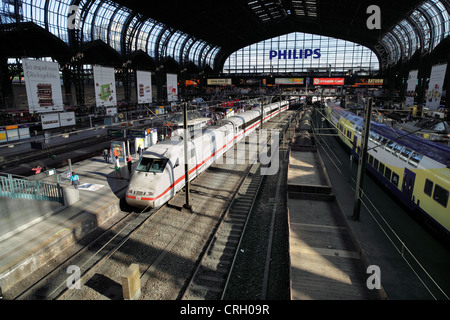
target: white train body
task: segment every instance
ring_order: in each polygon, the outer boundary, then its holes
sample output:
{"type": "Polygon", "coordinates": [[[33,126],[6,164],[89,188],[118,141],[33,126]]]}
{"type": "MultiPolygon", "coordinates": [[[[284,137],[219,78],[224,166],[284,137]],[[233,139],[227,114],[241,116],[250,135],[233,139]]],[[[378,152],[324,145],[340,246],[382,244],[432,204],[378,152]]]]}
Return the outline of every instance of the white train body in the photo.
{"type": "MultiPolygon", "coordinates": [[[[149,147],[143,154],[135,170],[126,194],[127,203],[136,207],[159,207],[171,199],[185,184],[185,170],[184,141],[171,139],[149,147]]],[[[246,136],[252,133],[261,123],[261,110],[254,109],[222,120],[220,125],[206,129],[203,134],[188,141],[188,151],[189,179],[192,180],[205,170],[219,158],[229,149],[246,136]]],[[[288,110],[290,102],[284,101],[270,104],[265,107],[263,121],[267,121],[281,112],[288,110]]]]}

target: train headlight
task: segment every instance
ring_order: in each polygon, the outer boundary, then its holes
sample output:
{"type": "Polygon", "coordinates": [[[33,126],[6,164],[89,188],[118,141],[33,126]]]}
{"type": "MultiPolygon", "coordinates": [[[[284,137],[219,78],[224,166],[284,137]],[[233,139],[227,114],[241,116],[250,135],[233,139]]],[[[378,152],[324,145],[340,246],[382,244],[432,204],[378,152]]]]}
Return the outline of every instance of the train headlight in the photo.
{"type": "Polygon", "coordinates": [[[144,192],[144,196],[145,195],[153,196],[154,194],[154,192],[150,191],[146,191],[148,192],[144,192]]]}

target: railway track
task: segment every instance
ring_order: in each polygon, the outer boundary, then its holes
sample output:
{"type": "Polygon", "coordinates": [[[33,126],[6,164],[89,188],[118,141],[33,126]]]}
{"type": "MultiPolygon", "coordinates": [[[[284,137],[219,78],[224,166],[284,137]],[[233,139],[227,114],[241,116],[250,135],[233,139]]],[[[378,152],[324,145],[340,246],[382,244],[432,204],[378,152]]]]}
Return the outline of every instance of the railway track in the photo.
{"type": "Polygon", "coordinates": [[[251,166],[242,182],[240,187],[236,195],[226,213],[223,217],[216,231],[202,257],[187,288],[184,293],[182,299],[187,300],[216,300],[221,299],[225,293],[228,281],[230,277],[243,235],[261,185],[263,177],[260,173],[260,163],[256,163],[251,166]]]}
{"type": "MultiPolygon", "coordinates": [[[[192,214],[182,215],[173,213],[171,202],[157,209],[141,212],[132,212],[111,227],[93,241],[68,258],[39,281],[16,297],[16,299],[32,300],[53,299],[87,299],[83,295],[83,290],[69,290],[68,277],[68,266],[79,266],[80,274],[79,285],[84,286],[95,274],[98,279],[104,268],[110,270],[119,258],[114,258],[116,253],[121,254],[135,250],[130,247],[139,240],[146,237],[152,245],[151,249],[147,247],[146,254],[150,256],[141,267],[141,281],[144,285],[147,281],[155,278],[154,274],[160,270],[162,264],[168,264],[170,259],[174,258],[174,251],[178,249],[180,242],[187,242],[186,237],[194,230],[197,235],[199,226],[205,239],[209,238],[211,242],[204,244],[207,240],[201,240],[202,243],[198,255],[205,253],[204,257],[194,260],[191,268],[185,265],[184,269],[196,270],[194,279],[190,283],[195,284],[195,278],[201,275],[202,266],[195,266],[195,262],[202,261],[203,266],[212,261],[205,258],[219,255],[224,257],[219,262],[216,269],[209,269],[210,273],[226,275],[225,281],[210,292],[221,290],[226,287],[227,278],[231,273],[233,262],[241,240],[263,178],[260,173],[260,163],[246,164],[246,169],[242,166],[229,166],[235,170],[244,170],[245,174],[236,174],[241,178],[237,183],[238,187],[234,187],[234,197],[219,196],[216,190],[217,199],[223,202],[228,200],[229,206],[222,211],[211,213],[211,217],[205,217],[213,222],[214,227],[210,228],[211,223],[207,225],[203,215],[192,214]],[[169,231],[168,226],[176,220],[176,227],[169,231]],[[218,231],[211,237],[214,228],[218,231]],[[160,238],[164,238],[159,245],[160,238]]],[[[218,186],[224,184],[218,179],[230,180],[223,173],[229,170],[219,165],[216,169],[210,168],[193,181],[197,181],[208,171],[207,181],[216,180],[218,186]]],[[[204,187],[199,186],[197,190],[191,187],[194,195],[197,191],[202,196],[204,187]]],[[[186,285],[192,275],[192,271],[186,271],[186,285]]],[[[175,196],[179,198],[184,196],[181,192],[175,196]]],[[[113,278],[112,276],[104,276],[100,279],[113,278]]],[[[185,296],[179,293],[178,298],[185,296]]],[[[209,295],[203,297],[210,299],[209,295]]],[[[116,297],[121,294],[116,292],[116,297]]],[[[216,197],[210,197],[209,201],[216,197]]],[[[189,284],[187,288],[193,287],[189,284]]]]}
{"type": "Polygon", "coordinates": [[[160,208],[129,213],[110,227],[81,249],[67,259],[30,287],[18,295],[14,300],[62,300],[69,294],[72,287],[68,282],[68,272],[70,266],[78,266],[80,269],[80,277],[77,283],[72,283],[73,287],[86,283],[93,275],[99,266],[115,253],[130,237],[130,236],[145,224],[152,216],[164,207],[160,208]]]}

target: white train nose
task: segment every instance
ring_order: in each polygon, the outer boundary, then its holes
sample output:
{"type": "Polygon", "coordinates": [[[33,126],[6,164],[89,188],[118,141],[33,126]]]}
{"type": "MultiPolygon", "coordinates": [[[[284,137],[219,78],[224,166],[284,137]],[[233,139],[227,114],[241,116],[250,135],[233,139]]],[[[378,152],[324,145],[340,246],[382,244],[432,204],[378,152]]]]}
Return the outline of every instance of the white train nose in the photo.
{"type": "Polygon", "coordinates": [[[155,199],[154,198],[155,192],[150,190],[144,191],[129,189],[127,192],[126,197],[126,201],[129,205],[139,207],[149,207],[153,208],[154,206],[155,199]]]}

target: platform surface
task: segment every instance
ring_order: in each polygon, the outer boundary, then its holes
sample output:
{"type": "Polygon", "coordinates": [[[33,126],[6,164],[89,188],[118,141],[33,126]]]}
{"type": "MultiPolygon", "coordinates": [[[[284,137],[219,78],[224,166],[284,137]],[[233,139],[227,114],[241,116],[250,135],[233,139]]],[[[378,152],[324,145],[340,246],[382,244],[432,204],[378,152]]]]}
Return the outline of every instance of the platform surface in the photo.
{"type": "MultiPolygon", "coordinates": [[[[122,178],[115,176],[113,163],[105,163],[102,155],[73,164],[72,169],[79,175],[81,184],[79,188],[79,201],[70,206],[63,206],[54,212],[49,212],[43,220],[31,224],[25,229],[17,232],[0,242],[0,287],[4,293],[15,284],[32,273],[47,261],[51,259],[91,231],[102,225],[106,221],[120,210],[120,199],[126,191],[129,183],[127,166],[122,162],[122,178]]],[[[70,167],[58,168],[58,172],[68,171],[70,167]]],[[[67,181],[65,187],[74,188],[67,181]]],[[[134,159],[134,167],[137,163],[137,159],[134,159]]]]}

